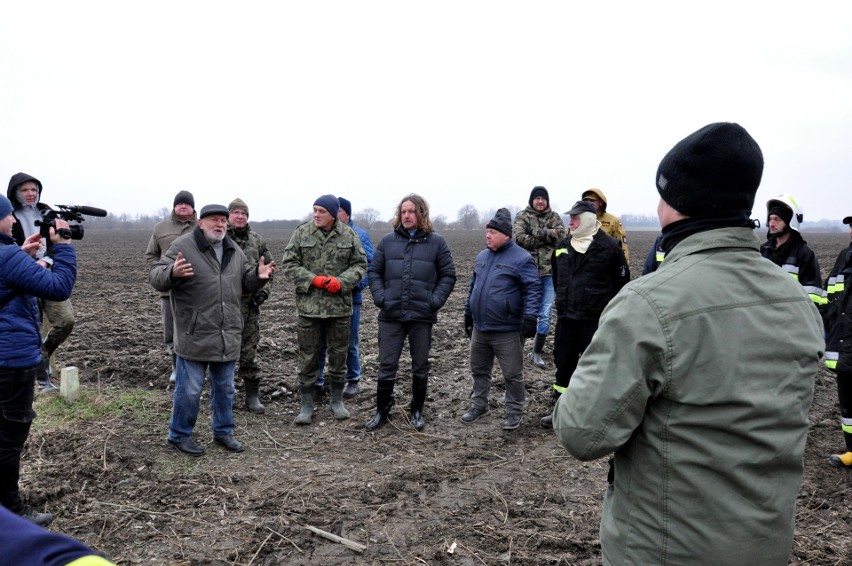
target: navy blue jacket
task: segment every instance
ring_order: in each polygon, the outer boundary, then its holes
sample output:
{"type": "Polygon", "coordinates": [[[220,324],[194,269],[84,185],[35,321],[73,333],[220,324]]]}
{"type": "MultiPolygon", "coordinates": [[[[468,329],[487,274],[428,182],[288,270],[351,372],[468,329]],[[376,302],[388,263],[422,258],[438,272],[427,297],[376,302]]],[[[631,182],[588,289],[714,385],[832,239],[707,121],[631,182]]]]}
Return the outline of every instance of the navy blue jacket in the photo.
{"type": "Polygon", "coordinates": [[[3,550],[1,564],[8,564],[38,566],[66,566],[78,560],[90,566],[106,566],[114,564],[82,543],[68,536],[51,532],[15,514],[4,507],[0,506],[0,546],[3,550]]]}
{"type": "Polygon", "coordinates": [[[478,254],[475,263],[465,307],[465,314],[472,315],[475,328],[481,331],[520,331],[525,316],[538,317],[542,296],[542,288],[536,263],[528,252],[510,240],[494,251],[487,248],[478,254]]]}
{"type": "Polygon", "coordinates": [[[0,343],[0,368],[29,368],[41,363],[40,319],[37,297],[53,301],[62,301],[70,298],[76,278],[76,255],[73,245],[56,245],[53,250],[54,266],[50,269],[44,268],[18,246],[10,235],[0,234],[0,330],[3,339],[0,343]]]}
{"type": "Polygon", "coordinates": [[[374,303],[380,310],[378,319],[388,321],[402,321],[437,322],[437,312],[446,302],[455,285],[456,271],[450,250],[444,238],[435,232],[425,233],[419,230],[412,236],[403,227],[383,237],[379,243],[368,269],[369,285],[374,303]]]}

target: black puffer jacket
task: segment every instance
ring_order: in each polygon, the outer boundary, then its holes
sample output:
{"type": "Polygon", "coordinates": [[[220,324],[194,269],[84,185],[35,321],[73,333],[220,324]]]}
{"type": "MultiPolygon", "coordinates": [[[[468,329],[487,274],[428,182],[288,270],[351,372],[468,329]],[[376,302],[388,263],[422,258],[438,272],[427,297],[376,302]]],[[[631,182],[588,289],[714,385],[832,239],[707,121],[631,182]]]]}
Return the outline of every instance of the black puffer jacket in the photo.
{"type": "Polygon", "coordinates": [[[455,267],[450,250],[444,238],[434,232],[426,233],[419,231],[412,236],[402,228],[381,238],[368,269],[369,285],[374,303],[380,310],[379,319],[387,321],[415,321],[437,323],[437,312],[446,302],[455,285],[456,279],[455,267]]]}
{"type": "Polygon", "coordinates": [[[570,244],[570,237],[560,241],[552,255],[553,279],[557,317],[575,320],[597,320],[609,302],[630,279],[629,269],[619,241],[598,229],[585,253],[579,254],[570,244]]]}

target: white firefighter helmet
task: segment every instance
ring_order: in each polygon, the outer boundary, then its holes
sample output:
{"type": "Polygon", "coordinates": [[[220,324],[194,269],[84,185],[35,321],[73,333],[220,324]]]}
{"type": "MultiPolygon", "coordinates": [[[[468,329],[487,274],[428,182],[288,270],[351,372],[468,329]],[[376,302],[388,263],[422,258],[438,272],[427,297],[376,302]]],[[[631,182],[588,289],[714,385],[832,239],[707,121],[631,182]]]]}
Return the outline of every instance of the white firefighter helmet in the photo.
{"type": "Polygon", "coordinates": [[[767,201],[767,211],[769,215],[771,208],[780,207],[790,210],[792,214],[790,221],[786,223],[790,229],[800,232],[800,226],[803,221],[804,215],[803,210],[798,201],[794,196],[785,193],[777,196],[767,201]]]}

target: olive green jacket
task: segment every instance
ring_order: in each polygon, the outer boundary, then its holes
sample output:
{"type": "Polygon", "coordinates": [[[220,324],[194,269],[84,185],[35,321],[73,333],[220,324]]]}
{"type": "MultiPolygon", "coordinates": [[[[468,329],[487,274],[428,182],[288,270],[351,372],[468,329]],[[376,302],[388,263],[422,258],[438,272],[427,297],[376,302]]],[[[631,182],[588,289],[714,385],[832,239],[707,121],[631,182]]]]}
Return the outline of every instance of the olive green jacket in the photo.
{"type": "Polygon", "coordinates": [[[614,453],[614,477],[605,496],[600,535],[605,564],[737,564],[787,564],[793,538],[796,499],[803,472],[803,456],[816,375],[824,349],[822,322],[814,305],[797,281],[760,256],[758,239],[750,228],[723,228],[693,234],[677,244],[657,270],[626,285],[602,313],[600,325],[554,411],[553,427],[560,442],[579,460],[591,460],[614,453]]]}
{"type": "MultiPolygon", "coordinates": [[[[172,243],[179,237],[192,231],[197,224],[197,216],[195,212],[188,220],[184,221],[179,219],[173,210],[170,217],[159,222],[155,226],[146,250],[146,261],[149,268],[156,262],[162,258],[172,243]]],[[[169,296],[169,292],[165,292],[160,295],[165,298],[169,296]]]]}

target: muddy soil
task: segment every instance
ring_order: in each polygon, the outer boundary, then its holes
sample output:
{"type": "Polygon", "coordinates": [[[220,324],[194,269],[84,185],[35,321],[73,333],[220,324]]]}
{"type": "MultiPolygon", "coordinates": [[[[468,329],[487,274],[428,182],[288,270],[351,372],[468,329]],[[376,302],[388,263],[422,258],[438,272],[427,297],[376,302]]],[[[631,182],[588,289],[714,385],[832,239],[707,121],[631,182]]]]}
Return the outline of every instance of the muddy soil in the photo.
{"type": "MultiPolygon", "coordinates": [[[[178,453],[165,443],[172,396],[168,384],[169,362],[162,349],[158,297],[148,284],[143,254],[150,233],[88,232],[78,245],[80,272],[73,299],[78,322],[71,338],[58,352],[58,363],[79,367],[86,404],[112,407],[100,416],[36,423],[28,443],[22,470],[22,491],[31,504],[58,515],[51,528],[82,540],[123,564],[219,565],[344,564],[550,565],[600,563],[598,528],[606,477],[605,460],[580,463],[561,449],[551,432],[538,426],[538,417],[550,411],[551,360],[545,370],[535,369],[526,358],[528,403],[522,427],[509,433],[501,430],[503,388],[496,369],[490,414],[468,427],[458,420],[468,405],[470,386],[462,309],[473,259],[484,243],[481,233],[446,232],[461,277],[434,330],[433,366],[422,434],[414,431],[403,416],[410,397],[410,374],[403,369],[398,382],[395,420],[375,433],[365,433],[362,426],[373,414],[377,361],[376,310],[366,295],[361,336],[363,371],[362,393],[347,403],[352,419],[336,422],[323,401],[312,426],[298,428],[291,423],[298,411],[293,288],[280,277],[262,313],[263,416],[236,409],[237,436],[248,448],[241,454],[230,454],[211,441],[209,407],[204,405],[194,436],[208,451],[197,460],[178,453]],[[309,525],[366,546],[361,553],[307,530],[309,525]]],[[[827,456],[842,447],[834,377],[824,370],[818,374],[791,564],[852,564],[852,514],[849,503],[852,474],[827,465],[827,456]]],[[[808,235],[825,272],[832,265],[837,252],[849,242],[845,234],[808,235]]],[[[655,235],[651,232],[631,233],[634,278],[655,235]]],[[[277,260],[281,257],[289,232],[264,232],[277,260]]],[[[39,398],[36,410],[56,402],[39,398]]]]}

